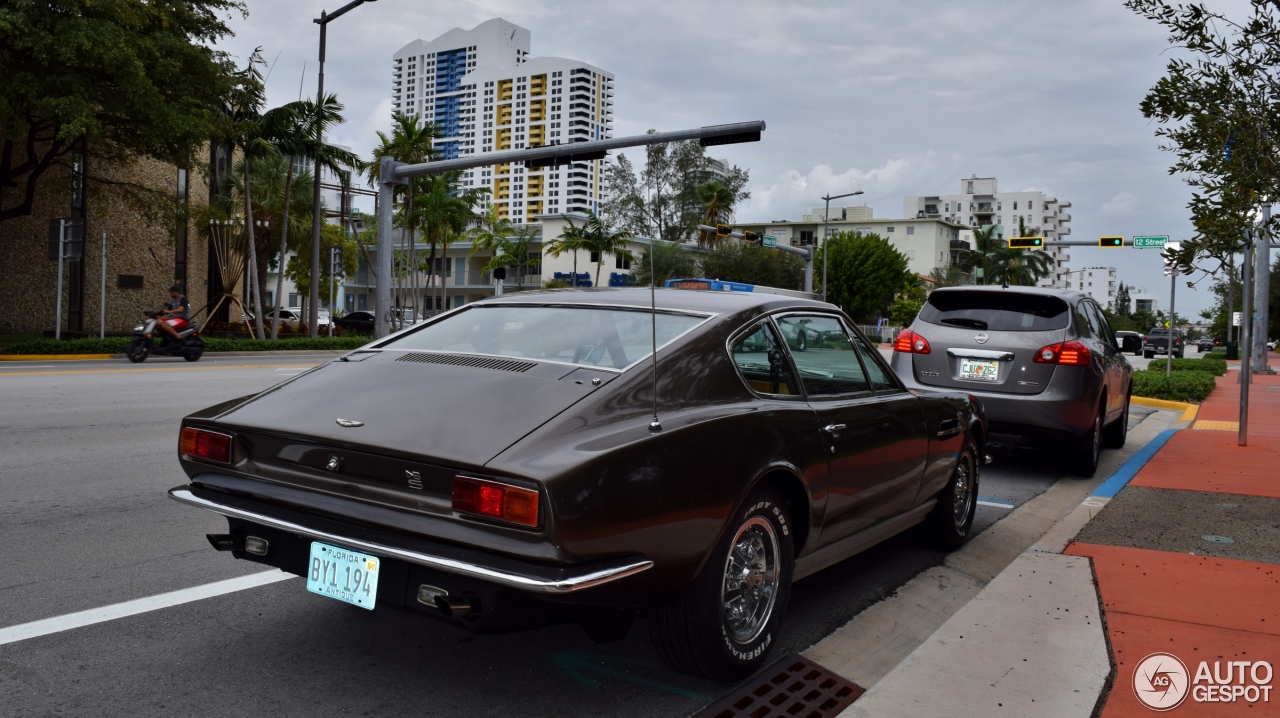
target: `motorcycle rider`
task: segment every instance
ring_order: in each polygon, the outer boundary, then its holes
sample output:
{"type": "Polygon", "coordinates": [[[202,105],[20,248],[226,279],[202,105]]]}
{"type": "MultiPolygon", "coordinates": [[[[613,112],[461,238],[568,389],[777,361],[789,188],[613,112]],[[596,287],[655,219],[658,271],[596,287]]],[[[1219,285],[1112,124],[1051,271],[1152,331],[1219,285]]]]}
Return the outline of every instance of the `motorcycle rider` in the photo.
{"type": "Polygon", "coordinates": [[[170,300],[157,317],[158,320],[156,326],[168,334],[174,339],[179,339],[179,331],[187,326],[189,322],[189,303],[182,291],[180,286],[175,284],[169,288],[170,300]]]}

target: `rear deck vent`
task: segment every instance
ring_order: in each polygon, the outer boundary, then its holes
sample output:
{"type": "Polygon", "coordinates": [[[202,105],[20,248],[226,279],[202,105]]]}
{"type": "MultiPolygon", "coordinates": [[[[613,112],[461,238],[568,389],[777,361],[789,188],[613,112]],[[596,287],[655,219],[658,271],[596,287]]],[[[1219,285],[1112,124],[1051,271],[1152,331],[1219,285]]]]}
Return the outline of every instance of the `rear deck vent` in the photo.
{"type": "Polygon", "coordinates": [[[516,372],[524,372],[536,366],[534,362],[522,361],[484,356],[418,352],[410,352],[399,357],[396,361],[440,364],[494,370],[516,372]]]}
{"type": "Polygon", "coordinates": [[[698,713],[694,718],[826,718],[836,716],[861,696],[864,690],[825,668],[794,653],[783,658],[698,713]]]}

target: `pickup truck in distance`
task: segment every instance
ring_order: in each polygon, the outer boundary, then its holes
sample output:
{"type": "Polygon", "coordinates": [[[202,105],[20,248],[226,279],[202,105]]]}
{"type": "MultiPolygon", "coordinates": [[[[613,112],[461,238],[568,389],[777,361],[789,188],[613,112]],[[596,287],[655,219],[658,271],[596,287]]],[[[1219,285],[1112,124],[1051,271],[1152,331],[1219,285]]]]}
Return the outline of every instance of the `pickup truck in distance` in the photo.
{"type": "Polygon", "coordinates": [[[1170,352],[1170,335],[1172,331],[1172,353],[1177,358],[1183,358],[1185,349],[1185,339],[1181,331],[1175,329],[1153,328],[1146,336],[1143,347],[1143,356],[1149,359],[1158,354],[1166,354],[1170,352]]]}

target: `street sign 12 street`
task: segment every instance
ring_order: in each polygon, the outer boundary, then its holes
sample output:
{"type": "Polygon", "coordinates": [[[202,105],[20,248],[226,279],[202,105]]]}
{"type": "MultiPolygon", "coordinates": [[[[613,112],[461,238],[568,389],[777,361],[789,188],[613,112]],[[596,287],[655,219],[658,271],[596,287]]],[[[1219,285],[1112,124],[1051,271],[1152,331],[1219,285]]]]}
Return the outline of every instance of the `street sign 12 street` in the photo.
{"type": "Polygon", "coordinates": [[[772,236],[766,235],[762,237],[762,245],[765,247],[776,247],[776,238],[772,236]]]}
{"type": "Polygon", "coordinates": [[[1155,248],[1164,249],[1169,239],[1167,235],[1159,236],[1133,236],[1133,248],[1155,248]]]}

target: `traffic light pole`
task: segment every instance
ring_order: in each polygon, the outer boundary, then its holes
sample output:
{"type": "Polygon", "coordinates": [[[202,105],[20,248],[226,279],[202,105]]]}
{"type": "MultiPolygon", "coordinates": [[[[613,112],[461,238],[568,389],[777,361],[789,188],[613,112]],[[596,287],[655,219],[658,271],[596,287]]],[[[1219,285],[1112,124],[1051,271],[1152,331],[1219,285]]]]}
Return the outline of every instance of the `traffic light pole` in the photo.
{"type": "Polygon", "coordinates": [[[703,147],[758,141],[766,126],[762,120],[618,138],[532,147],[525,149],[489,152],[453,159],[407,165],[389,157],[383,158],[380,169],[377,239],[377,257],[375,337],[386,337],[390,327],[390,285],[392,244],[393,194],[395,186],[406,184],[409,178],[521,161],[528,166],[554,166],[603,159],[610,150],[692,140],[698,140],[703,147]]]}
{"type": "MultiPolygon", "coordinates": [[[[814,250],[794,247],[787,245],[779,245],[775,244],[772,248],[802,257],[805,263],[805,269],[803,291],[813,294],[814,250]]],[[[698,229],[705,231],[714,232],[721,235],[753,242],[757,244],[761,241],[754,238],[748,238],[745,233],[733,231],[726,234],[720,234],[719,228],[707,225],[699,225],[698,229]]]]}
{"type": "Polygon", "coordinates": [[[1240,383],[1240,405],[1238,429],[1238,446],[1247,446],[1247,427],[1249,396],[1249,388],[1251,381],[1250,365],[1253,322],[1251,320],[1253,307],[1251,295],[1253,236],[1251,231],[1246,242],[1241,271],[1242,277],[1242,326],[1241,345],[1246,349],[1241,354],[1241,365],[1238,378],[1240,383]]]}

